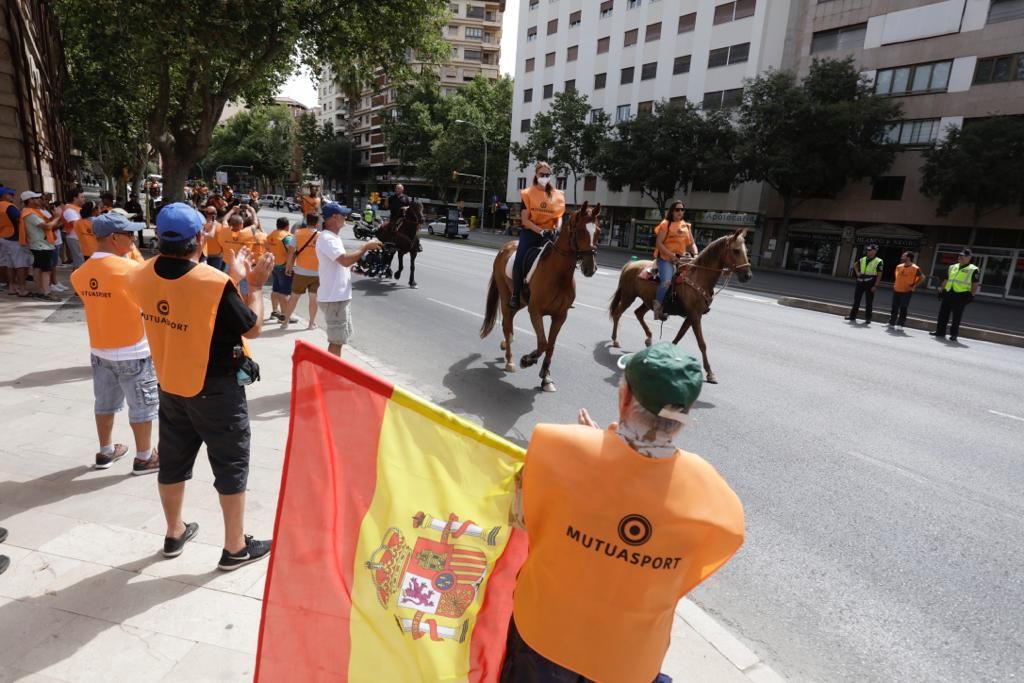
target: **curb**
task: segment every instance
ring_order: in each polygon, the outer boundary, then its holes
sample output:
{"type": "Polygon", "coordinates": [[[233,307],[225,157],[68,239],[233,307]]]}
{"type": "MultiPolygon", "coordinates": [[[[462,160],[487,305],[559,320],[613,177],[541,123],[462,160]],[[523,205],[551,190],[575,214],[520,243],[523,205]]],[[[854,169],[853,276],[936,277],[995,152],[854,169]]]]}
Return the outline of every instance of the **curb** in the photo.
{"type": "MultiPolygon", "coordinates": [[[[1024,335],[1020,335],[966,326],[961,325],[959,332],[959,337],[985,341],[993,343],[1024,348],[1024,335]]],[[[848,305],[784,296],[777,300],[780,305],[831,314],[845,316],[850,312],[848,305]]],[[[934,329],[934,321],[917,318],[908,317],[905,326],[915,329],[927,331],[934,329]]]]}
{"type": "Polygon", "coordinates": [[[689,598],[685,598],[677,604],[675,615],[688,625],[743,674],[756,683],[785,683],[785,679],[766,664],[752,651],[710,615],[689,598]]]}

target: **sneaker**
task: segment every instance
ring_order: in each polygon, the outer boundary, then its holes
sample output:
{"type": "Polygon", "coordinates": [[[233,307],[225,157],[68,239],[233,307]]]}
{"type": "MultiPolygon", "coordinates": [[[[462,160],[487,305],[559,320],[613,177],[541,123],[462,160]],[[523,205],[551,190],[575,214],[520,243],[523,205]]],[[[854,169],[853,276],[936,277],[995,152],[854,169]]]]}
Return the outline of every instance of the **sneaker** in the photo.
{"type": "Polygon", "coordinates": [[[273,311],[270,315],[271,320],[272,319],[279,320],[283,320],[283,315],[277,311],[273,311]]]}
{"type": "Polygon", "coordinates": [[[222,551],[222,555],[217,568],[224,571],[232,571],[246,565],[266,558],[270,554],[272,544],[271,540],[260,541],[256,540],[250,535],[245,535],[245,548],[235,553],[229,553],[226,549],[222,551]]]}
{"type": "Polygon", "coordinates": [[[164,547],[162,553],[165,558],[173,558],[182,554],[185,544],[196,537],[198,533],[199,527],[198,523],[193,522],[185,524],[185,530],[181,536],[177,538],[165,537],[164,547]]]}
{"type": "Polygon", "coordinates": [[[930,334],[928,335],[938,338],[945,338],[945,334],[940,334],[940,333],[936,331],[932,331],[928,333],[930,334]]]}
{"type": "Polygon", "coordinates": [[[157,449],[153,448],[151,456],[148,460],[141,460],[137,458],[134,459],[132,473],[134,475],[142,475],[156,473],[159,471],[159,455],[157,449]]]}
{"type": "Polygon", "coordinates": [[[95,469],[106,469],[112,466],[114,462],[122,458],[128,451],[128,447],[123,444],[115,444],[113,453],[107,456],[101,452],[96,453],[95,458],[95,469]]]}
{"type": "Polygon", "coordinates": [[[958,337],[956,336],[952,336],[952,335],[947,339],[951,342],[956,342],[958,341],[958,337]]]}
{"type": "Polygon", "coordinates": [[[59,298],[51,294],[38,294],[37,297],[38,299],[50,302],[57,302],[61,301],[59,298]]]}

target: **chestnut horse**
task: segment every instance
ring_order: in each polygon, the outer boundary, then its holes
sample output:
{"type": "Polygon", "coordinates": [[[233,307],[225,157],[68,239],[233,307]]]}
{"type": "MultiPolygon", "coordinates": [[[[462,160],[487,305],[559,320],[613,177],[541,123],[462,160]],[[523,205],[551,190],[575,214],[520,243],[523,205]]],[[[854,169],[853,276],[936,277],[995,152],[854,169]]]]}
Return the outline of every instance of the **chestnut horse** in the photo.
{"type": "MultiPolygon", "coordinates": [[[[716,284],[720,275],[736,273],[740,281],[747,283],[753,276],[744,241],[746,229],[738,229],[733,234],[716,239],[691,262],[677,269],[673,282],[676,303],[667,312],[671,315],[684,315],[685,319],[672,343],[677,344],[692,325],[703,359],[703,364],[709,384],[718,382],[710,367],[701,322],[702,317],[710,308],[716,284]]],[[[645,344],[650,347],[653,333],[644,320],[645,313],[652,309],[658,285],[656,281],[643,279],[639,276],[652,265],[652,261],[632,261],[622,268],[618,287],[610,303],[609,312],[613,321],[612,347],[619,348],[618,333],[619,319],[636,298],[641,298],[641,304],[634,312],[645,333],[645,344]]]]}
{"type": "Polygon", "coordinates": [[[415,280],[415,262],[417,254],[420,250],[419,226],[422,221],[422,210],[417,202],[410,206],[402,208],[400,214],[379,229],[375,235],[381,242],[394,244],[398,255],[399,268],[394,274],[394,280],[400,280],[404,267],[404,257],[405,253],[410,253],[410,272],[409,285],[412,289],[417,287],[415,280]]]}
{"type": "MultiPolygon", "coordinates": [[[[575,298],[574,273],[578,262],[585,277],[592,277],[596,271],[596,251],[600,233],[600,203],[591,209],[586,201],[578,210],[572,213],[552,244],[541,256],[529,285],[530,295],[527,307],[537,338],[537,348],[521,358],[520,365],[524,368],[534,365],[543,353],[544,359],[540,374],[543,391],[554,392],[556,388],[550,376],[550,365],[557,337],[575,298]],[[551,317],[550,330],[545,337],[544,316],[551,317]]],[[[493,329],[500,305],[504,338],[499,347],[505,352],[506,372],[513,372],[516,368],[512,361],[513,319],[518,310],[511,310],[508,305],[512,284],[506,273],[508,261],[514,257],[517,243],[511,241],[501,249],[495,259],[487,297],[485,319],[480,331],[481,338],[485,338],[493,329]]]]}

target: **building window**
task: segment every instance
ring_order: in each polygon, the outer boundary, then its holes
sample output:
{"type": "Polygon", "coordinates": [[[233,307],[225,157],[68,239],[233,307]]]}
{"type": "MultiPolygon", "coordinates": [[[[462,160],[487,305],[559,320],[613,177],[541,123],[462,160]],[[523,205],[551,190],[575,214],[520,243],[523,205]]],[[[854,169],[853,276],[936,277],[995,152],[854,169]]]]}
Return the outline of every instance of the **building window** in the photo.
{"type": "Polygon", "coordinates": [[[635,67],[626,67],[621,70],[620,84],[628,84],[633,83],[634,79],[635,67]]]}
{"type": "Polygon", "coordinates": [[[1020,19],[1024,19],[1024,0],[992,0],[990,4],[987,21],[988,24],[1020,19]]]}
{"type": "Polygon", "coordinates": [[[661,22],[658,22],[647,25],[645,35],[645,42],[651,42],[659,40],[661,36],[661,22]]]}
{"type": "Polygon", "coordinates": [[[697,13],[693,12],[679,17],[677,33],[681,34],[693,31],[695,30],[697,13]]]}
{"type": "Polygon", "coordinates": [[[604,0],[601,4],[599,10],[599,15],[601,19],[606,18],[611,16],[613,11],[614,0],[604,0]]]}
{"type": "Polygon", "coordinates": [[[610,37],[604,37],[597,40],[597,54],[607,53],[609,51],[610,43],[610,37]]]}
{"type": "Polygon", "coordinates": [[[456,3],[451,3],[450,6],[450,10],[454,16],[458,16],[459,10],[459,5],[456,3]]]}
{"type": "Polygon", "coordinates": [[[584,191],[596,191],[597,181],[597,177],[593,175],[586,175],[584,178],[584,191]]]}
{"type": "Polygon", "coordinates": [[[850,50],[863,48],[867,24],[863,23],[825,31],[820,31],[813,34],[811,46],[811,53],[836,50],[850,50]]]}
{"type": "Polygon", "coordinates": [[[633,30],[626,31],[624,35],[624,41],[623,45],[626,47],[634,45],[638,42],[638,29],[631,29],[633,30]]]}
{"type": "Polygon", "coordinates": [[[595,74],[594,81],[594,90],[604,89],[606,85],[606,73],[599,73],[595,74]]]}
{"type": "Polygon", "coordinates": [[[465,38],[469,40],[483,40],[483,29],[479,27],[465,27],[465,38]]]}
{"type": "Polygon", "coordinates": [[[567,186],[567,178],[563,176],[564,177],[556,177],[556,189],[565,190],[567,186]]]}
{"type": "Polygon", "coordinates": [[[736,1],[719,5],[715,7],[713,24],[717,25],[752,16],[754,15],[756,7],[756,0],[736,0],[736,1]]]}
{"type": "Polygon", "coordinates": [[[652,62],[643,64],[641,70],[641,80],[648,80],[656,78],[657,72],[657,62],[652,62]]]}
{"type": "Polygon", "coordinates": [[[527,185],[527,178],[523,177],[517,177],[517,187],[520,191],[526,189],[527,185]]]}
{"type": "Polygon", "coordinates": [[[573,46],[568,47],[567,51],[566,62],[573,62],[577,60],[578,56],[578,46],[573,46]]]}
{"type": "Polygon", "coordinates": [[[705,93],[702,105],[703,109],[708,110],[714,110],[734,108],[742,103],[743,88],[738,88],[722,91],[714,91],[705,93]]]}
{"type": "Polygon", "coordinates": [[[1024,80],[1024,52],[1012,55],[1005,55],[978,59],[974,76],[973,84],[980,84],[1011,81],[1016,80],[1024,80]]]}
{"type": "Polygon", "coordinates": [[[530,0],[529,3],[529,10],[531,11],[536,10],[539,5],[539,0],[530,0]]]}
{"type": "Polygon", "coordinates": [[[459,30],[459,26],[455,25],[449,25],[448,28],[448,34],[451,36],[458,36],[459,30]]]}
{"type": "Polygon", "coordinates": [[[535,58],[529,58],[525,60],[525,72],[530,72],[534,71],[535,65],[535,58]]]}
{"type": "Polygon", "coordinates": [[[639,102],[637,112],[638,116],[649,114],[653,113],[653,101],[647,101],[639,102]]]}
{"type": "Polygon", "coordinates": [[[874,180],[871,199],[876,200],[898,201],[902,199],[906,178],[905,176],[882,176],[874,180]]]}
{"type": "Polygon", "coordinates": [[[523,91],[523,102],[526,103],[532,102],[533,92],[532,88],[528,88],[523,91]]]}
{"type": "Polygon", "coordinates": [[[709,68],[717,67],[735,63],[746,62],[749,57],[749,43],[745,43],[726,47],[718,48],[710,51],[708,63],[709,68]]]}
{"type": "Polygon", "coordinates": [[[901,95],[914,93],[943,92],[947,90],[952,61],[945,61],[888,69],[877,70],[875,81],[875,94],[880,95],[901,95]]]}
{"type": "Polygon", "coordinates": [[[569,28],[571,29],[577,27],[581,22],[581,17],[582,13],[580,9],[571,13],[569,19],[569,28]]]}
{"type": "Polygon", "coordinates": [[[616,123],[627,121],[631,118],[631,105],[628,104],[624,105],[619,105],[616,110],[616,123]]]}
{"type": "Polygon", "coordinates": [[[551,35],[557,33],[558,25],[558,18],[549,21],[547,25],[547,35],[551,35]]]}
{"type": "Polygon", "coordinates": [[[595,123],[604,111],[600,108],[594,108],[590,110],[588,119],[590,123],[595,123]]]}
{"type": "Polygon", "coordinates": [[[530,130],[531,119],[522,119],[521,121],[520,132],[529,132],[530,130]]]}
{"type": "Polygon", "coordinates": [[[907,120],[891,123],[886,132],[886,141],[890,143],[910,147],[921,147],[928,146],[936,140],[940,131],[941,120],[937,118],[930,119],[907,120]]]}
{"type": "Polygon", "coordinates": [[[480,50],[465,48],[463,54],[463,59],[466,61],[474,61],[478,62],[481,61],[482,53],[480,50]]]}
{"type": "Polygon", "coordinates": [[[548,99],[552,98],[553,94],[553,84],[546,84],[543,88],[543,99],[548,99]]]}
{"type": "Polygon", "coordinates": [[[545,55],[545,68],[551,67],[555,65],[556,56],[556,52],[550,52],[545,55]]]}
{"type": "Polygon", "coordinates": [[[640,7],[642,3],[642,0],[627,0],[627,10],[631,10],[640,7]]]}
{"type": "Polygon", "coordinates": [[[669,106],[684,106],[687,102],[686,96],[676,96],[670,98],[668,102],[669,106]]]}
{"type": "Polygon", "coordinates": [[[527,35],[527,42],[532,42],[536,40],[537,34],[537,26],[533,26],[528,28],[527,35]]]}
{"type": "Polygon", "coordinates": [[[673,75],[689,73],[691,65],[691,55],[684,55],[684,56],[675,57],[673,65],[673,75]]]}
{"type": "Polygon", "coordinates": [[[485,11],[483,6],[479,6],[467,5],[467,9],[466,14],[467,18],[480,19],[485,19],[485,11]]]}
{"type": "Polygon", "coordinates": [[[564,86],[564,92],[576,92],[575,82],[574,78],[569,80],[565,81],[564,86]]]}

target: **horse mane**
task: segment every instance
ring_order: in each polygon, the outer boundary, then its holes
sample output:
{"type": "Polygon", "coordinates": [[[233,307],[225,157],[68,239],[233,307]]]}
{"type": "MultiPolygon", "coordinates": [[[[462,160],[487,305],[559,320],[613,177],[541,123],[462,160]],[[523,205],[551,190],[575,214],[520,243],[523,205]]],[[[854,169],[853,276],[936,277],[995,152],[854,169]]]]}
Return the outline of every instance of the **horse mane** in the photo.
{"type": "Polygon", "coordinates": [[[732,235],[725,235],[714,240],[704,249],[703,248],[693,262],[698,265],[707,265],[707,262],[718,256],[718,252],[724,249],[732,235]]]}

